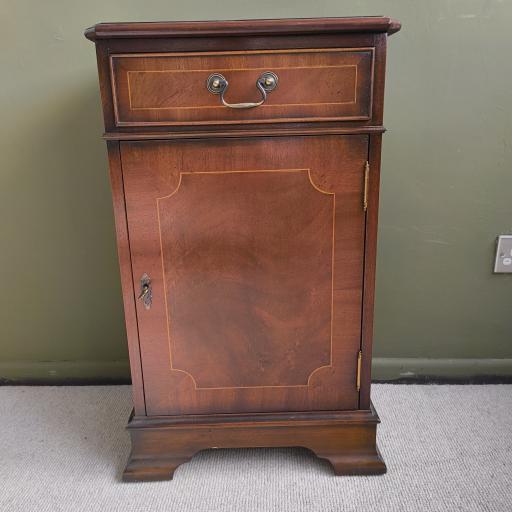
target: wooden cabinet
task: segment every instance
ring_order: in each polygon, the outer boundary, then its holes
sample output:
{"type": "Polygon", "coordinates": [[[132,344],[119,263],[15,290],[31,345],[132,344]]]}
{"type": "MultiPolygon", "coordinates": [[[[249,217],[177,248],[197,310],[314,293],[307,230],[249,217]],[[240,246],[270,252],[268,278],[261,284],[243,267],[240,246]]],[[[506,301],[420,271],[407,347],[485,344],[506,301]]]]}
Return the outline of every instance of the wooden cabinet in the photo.
{"type": "Polygon", "coordinates": [[[132,439],[132,453],[123,477],[128,480],[170,478],[175,468],[202,448],[301,445],[330,460],[337,474],[372,474],[386,471],[375,445],[377,416],[370,402],[371,339],[386,37],[399,29],[399,24],[387,18],[326,19],[220,22],[99,24],[85,32],[96,44],[108,148],[133,384],[134,412],[128,426],[132,439]]]}

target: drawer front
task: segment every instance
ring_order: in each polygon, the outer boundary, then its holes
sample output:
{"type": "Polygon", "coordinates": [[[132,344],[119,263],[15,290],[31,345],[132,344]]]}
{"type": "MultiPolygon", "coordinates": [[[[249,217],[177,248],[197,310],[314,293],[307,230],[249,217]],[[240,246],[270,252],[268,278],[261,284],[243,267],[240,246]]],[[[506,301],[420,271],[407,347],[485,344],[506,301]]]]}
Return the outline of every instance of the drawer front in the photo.
{"type": "Polygon", "coordinates": [[[360,348],[365,218],[362,203],[365,164],[368,148],[367,135],[255,139],[172,142],[154,141],[120,143],[135,293],[140,294],[147,275],[151,281],[151,305],[137,300],[137,317],[147,414],[156,415],[334,410],[357,409],[359,396],[356,385],[357,356],[360,348]]]}
{"type": "Polygon", "coordinates": [[[374,52],[373,48],[333,49],[279,50],[235,52],[137,54],[121,54],[111,56],[111,72],[116,126],[148,126],[226,124],[308,121],[346,121],[369,120],[371,114],[374,52]],[[268,70],[278,77],[278,86],[268,94],[265,103],[255,108],[232,108],[222,105],[220,95],[211,93],[206,86],[207,78],[214,73],[219,73],[230,83],[225,93],[225,101],[231,104],[261,101],[262,95],[256,86],[257,79],[268,70]]]}

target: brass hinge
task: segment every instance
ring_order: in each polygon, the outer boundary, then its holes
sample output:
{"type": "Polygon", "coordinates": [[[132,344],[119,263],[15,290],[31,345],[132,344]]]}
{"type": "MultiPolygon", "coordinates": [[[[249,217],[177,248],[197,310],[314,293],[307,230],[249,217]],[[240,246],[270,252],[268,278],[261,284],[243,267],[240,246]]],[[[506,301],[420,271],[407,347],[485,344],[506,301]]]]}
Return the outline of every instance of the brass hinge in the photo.
{"type": "Polygon", "coordinates": [[[357,365],[356,384],[357,390],[359,393],[361,386],[361,376],[362,356],[362,352],[361,349],[358,353],[357,360],[357,365]]]}
{"type": "Polygon", "coordinates": [[[364,182],[363,203],[363,208],[366,213],[368,206],[369,181],[370,166],[368,161],[367,160],[365,164],[364,175],[364,182]]]}

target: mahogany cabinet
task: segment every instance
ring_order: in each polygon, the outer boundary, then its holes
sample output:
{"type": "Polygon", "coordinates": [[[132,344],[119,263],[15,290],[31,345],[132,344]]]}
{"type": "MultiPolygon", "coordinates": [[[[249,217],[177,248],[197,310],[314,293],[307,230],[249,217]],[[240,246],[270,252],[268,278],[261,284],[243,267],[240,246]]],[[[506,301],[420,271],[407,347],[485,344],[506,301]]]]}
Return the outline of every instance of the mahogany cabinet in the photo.
{"type": "Polygon", "coordinates": [[[399,30],[400,24],[386,17],[248,21],[98,24],[85,32],[96,46],[111,177],[133,388],[134,411],[128,425],[133,449],[123,477],[127,480],[171,478],[175,468],[201,449],[227,447],[303,446],[330,461],[336,474],[374,474],[386,471],[376,446],[377,415],[369,399],[377,219],[386,43],[388,35],[399,30]]]}

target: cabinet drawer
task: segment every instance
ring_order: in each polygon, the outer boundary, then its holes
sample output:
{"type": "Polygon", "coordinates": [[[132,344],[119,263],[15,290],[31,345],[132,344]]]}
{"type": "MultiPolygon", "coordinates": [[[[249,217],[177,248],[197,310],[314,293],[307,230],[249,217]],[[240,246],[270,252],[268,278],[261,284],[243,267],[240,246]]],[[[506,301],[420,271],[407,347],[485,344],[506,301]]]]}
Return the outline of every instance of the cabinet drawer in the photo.
{"type": "Polygon", "coordinates": [[[304,121],[345,121],[368,120],[371,116],[374,48],[330,48],[309,50],[281,50],[225,52],[135,54],[113,54],[110,60],[116,126],[147,126],[264,123],[304,121]],[[222,74],[229,84],[224,95],[225,101],[231,104],[258,102],[264,97],[256,85],[261,74],[271,71],[278,77],[277,87],[268,93],[265,102],[256,108],[232,108],[222,105],[220,95],[209,91],[206,85],[209,76],[214,73],[222,74]]]}

